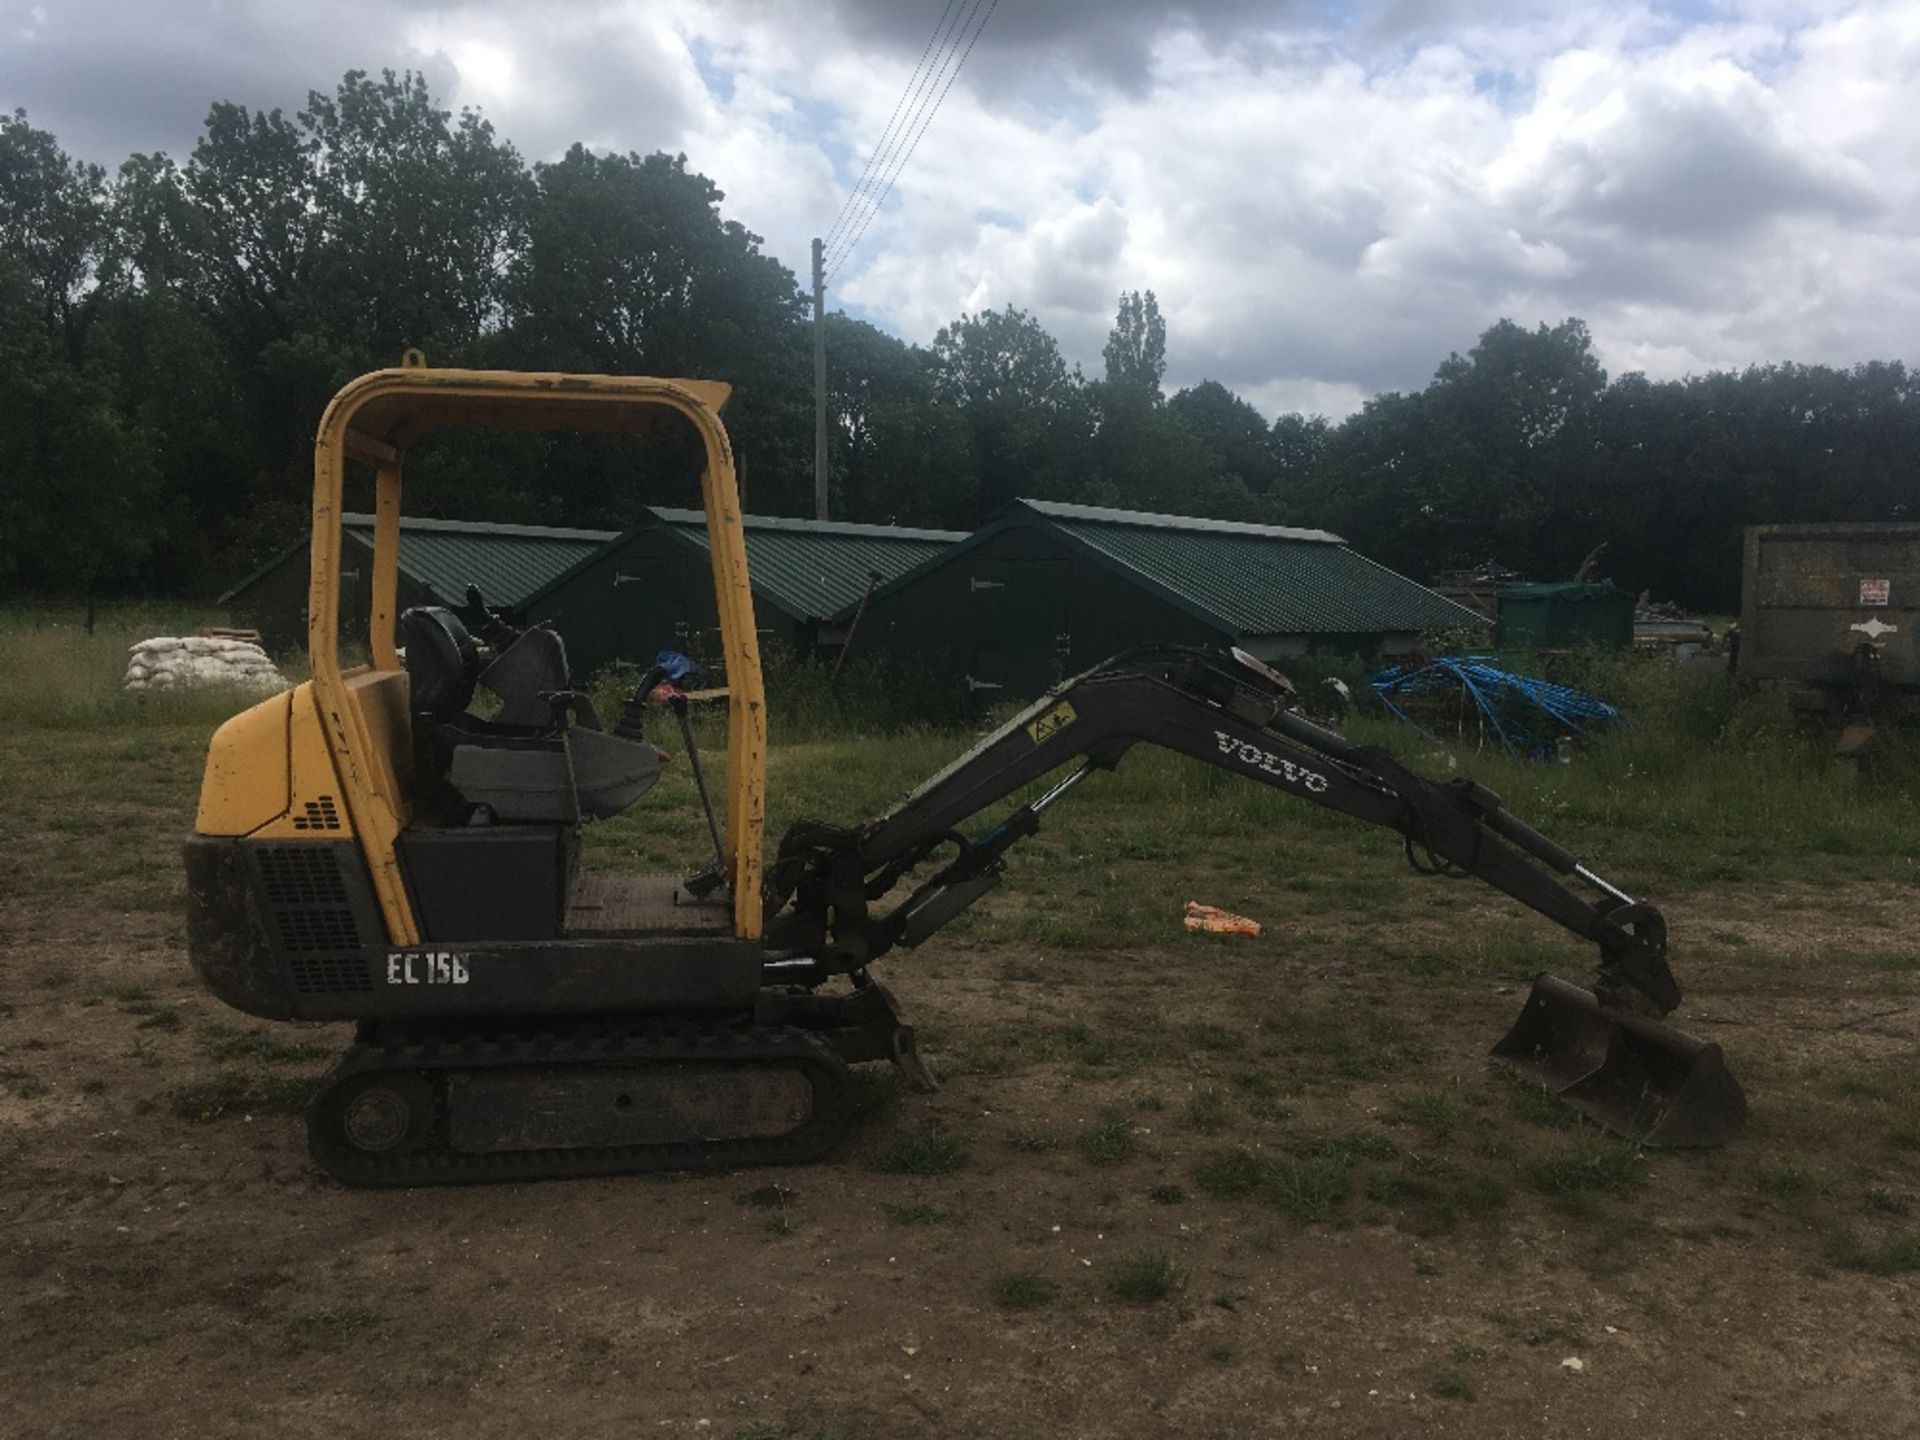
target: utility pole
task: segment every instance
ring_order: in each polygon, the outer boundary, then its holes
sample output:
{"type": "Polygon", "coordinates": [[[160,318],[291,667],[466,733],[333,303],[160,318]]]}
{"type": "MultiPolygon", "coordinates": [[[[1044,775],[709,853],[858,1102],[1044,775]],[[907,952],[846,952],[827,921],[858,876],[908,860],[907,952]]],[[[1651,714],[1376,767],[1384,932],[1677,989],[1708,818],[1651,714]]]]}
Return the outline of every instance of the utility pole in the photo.
{"type": "Polygon", "coordinates": [[[816,236],[812,242],[814,397],[815,434],[814,439],[814,483],[816,519],[824,521],[828,518],[828,484],[826,418],[826,388],[824,314],[825,283],[822,240],[816,236]]]}

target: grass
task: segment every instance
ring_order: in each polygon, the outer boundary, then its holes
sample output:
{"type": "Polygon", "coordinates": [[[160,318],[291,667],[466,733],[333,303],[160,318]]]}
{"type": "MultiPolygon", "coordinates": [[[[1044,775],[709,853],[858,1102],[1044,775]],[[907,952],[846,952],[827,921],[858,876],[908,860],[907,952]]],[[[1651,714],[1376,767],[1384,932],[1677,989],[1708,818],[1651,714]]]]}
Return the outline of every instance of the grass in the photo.
{"type": "Polygon", "coordinates": [[[1102,1166],[1118,1164],[1132,1157],[1138,1148],[1132,1119],[1123,1113],[1111,1113],[1085,1129],[1080,1136],[1079,1148],[1084,1158],[1091,1164],[1102,1166]]]}
{"type": "MultiPolygon", "coordinates": [[[[100,607],[92,635],[85,632],[85,606],[16,608],[0,611],[0,724],[18,727],[135,729],[151,725],[216,724],[253,703],[259,697],[235,690],[207,689],[175,693],[125,691],[121,687],[131,645],[158,635],[191,635],[206,625],[228,623],[218,612],[189,606],[124,604],[100,607]]],[[[304,661],[296,657],[277,657],[284,674],[303,679],[304,661]]]]}
{"type": "MultiPolygon", "coordinates": [[[[1207,1207],[1248,1202],[1307,1224],[1386,1224],[1432,1236],[1530,1204],[1560,1210],[1634,1195],[1648,1171],[1633,1149],[1599,1137],[1540,1087],[1449,1076],[1457,1042],[1440,1006],[1454,996],[1516,982],[1549,955],[1563,972],[1588,956],[1483,887],[1422,882],[1405,875],[1396,838],[1145,746],[1048,814],[1047,829],[1011,857],[1007,884],[947,932],[1026,1008],[1008,1018],[922,1028],[934,1064],[959,1063],[986,1095],[1003,1075],[1071,1088],[1073,1103],[1007,1120],[927,1121],[888,1068],[860,1067],[851,1080],[862,1148],[885,1173],[939,1178],[966,1170],[983,1144],[1008,1171],[1060,1172],[1072,1166],[1025,1160],[1054,1150],[1113,1173],[1113,1191],[1188,1210],[1154,1219],[1212,1221],[1207,1207]],[[1058,987],[1063,950],[1082,966],[1120,949],[1142,988],[1076,1010],[1058,987]],[[1184,935],[1177,903],[1188,891],[1267,921],[1263,936],[1226,944],[1184,935]],[[1182,1008],[1183,971],[1199,966],[1245,989],[1182,1008]],[[1180,1158],[1168,1184],[1139,1163],[1146,1128],[1180,1158]],[[1306,1136],[1287,1127],[1352,1125],[1364,1105],[1379,1133],[1306,1136]],[[1343,986],[1277,984],[1304,967],[1343,986]],[[1167,1096],[1163,1117],[1126,1109],[1150,1094],[1167,1096]]],[[[1664,900],[1697,885],[1708,908],[1725,881],[1775,889],[1766,913],[1819,907],[1819,886],[1849,877],[1861,860],[1920,854],[1920,807],[1910,778],[1867,784],[1792,733],[1766,698],[1712,694],[1673,672],[1624,659],[1594,668],[1592,685],[1627,708],[1633,723],[1568,766],[1518,767],[1496,757],[1465,757],[1460,769],[1501,792],[1516,811],[1628,889],[1664,900]]],[[[0,810],[9,816],[9,880],[29,904],[83,892],[100,915],[131,913],[142,932],[177,929],[180,893],[173,839],[190,822],[208,735],[237,697],[122,695],[117,672],[129,640],[213,618],[133,610],[108,616],[90,642],[59,615],[0,615],[0,810]]],[[[1730,1203],[1786,1218],[1836,1268],[1891,1275],[1912,1268],[1920,1140],[1920,1089],[1857,1065],[1820,1076],[1766,1075],[1817,1094],[1832,1140],[1817,1151],[1809,1123],[1791,1160],[1751,1154],[1721,1172],[1730,1203]],[[1844,1198],[1860,1233],[1812,1224],[1808,1201],[1844,1198]]],[[[322,1049],[301,1029],[210,1021],[159,983],[116,989],[77,962],[28,966],[0,1003],[0,1013],[121,1010],[128,1058],[153,1069],[157,1103],[194,1122],[299,1110],[322,1049]]],[[[802,817],[849,822],[877,812],[966,747],[968,732],[927,728],[880,733],[839,697],[833,726],[773,714],[768,834],[802,817]]],[[[662,869],[699,863],[705,841],[686,767],[672,767],[646,803],[587,832],[589,867],[662,869]]],[[[1721,912],[1674,934],[1681,983],[1705,954],[1713,999],[1762,983],[1813,998],[1816,972],[1721,912]]],[[[1892,906],[1885,944],[1823,962],[1900,1003],[1920,979],[1892,906]]],[[[881,1203],[889,1225],[953,1223],[961,1207],[938,1192],[881,1203]]],[[[1403,731],[1359,721],[1352,735],[1412,754],[1403,731]]],[[[703,719],[703,749],[715,784],[724,782],[724,738],[703,719]]],[[[39,1061],[5,1083],[47,1094],[39,1061]]],[[[1688,1175],[1695,1160],[1661,1157],[1661,1174],[1688,1175]]],[[[1736,1071],[1769,1060],[1735,1054],[1736,1071]]]]}
{"type": "Polygon", "coordinates": [[[1477,1392],[1459,1365],[1451,1365],[1438,1370],[1429,1386],[1430,1393],[1440,1398],[1453,1399],[1470,1403],[1476,1400],[1477,1392]]]}
{"type": "Polygon", "coordinates": [[[1647,1176],[1641,1153],[1634,1146],[1612,1139],[1584,1136],[1556,1146],[1525,1164],[1522,1175],[1532,1189],[1551,1197],[1599,1194],[1620,1195],[1639,1187],[1647,1176]]]}
{"type": "Polygon", "coordinates": [[[1186,1123],[1195,1130],[1208,1135],[1225,1129],[1231,1117],[1226,1095],[1219,1088],[1209,1086],[1196,1091],[1190,1099],[1186,1111],[1186,1123]]]}
{"type": "Polygon", "coordinates": [[[296,1114],[302,1111],[315,1086],[313,1079],[238,1070],[225,1070],[206,1080],[190,1083],[171,1092],[170,1109],[179,1118],[200,1124],[240,1115],[263,1114],[296,1114]]]}
{"type": "Polygon", "coordinates": [[[1043,1153],[1057,1148],[1059,1144],[1058,1136],[1051,1130],[1041,1126],[1023,1125],[1008,1132],[1005,1142],[1009,1149],[1024,1153],[1043,1153]]]}
{"type": "Polygon", "coordinates": [[[971,1141],[963,1133],[949,1130],[935,1120],[901,1128],[887,1142],[880,1154],[878,1164],[881,1171],[919,1176],[933,1176],[950,1174],[966,1168],[971,1162],[971,1141]]]}
{"type": "Polygon", "coordinates": [[[1241,1147],[1213,1155],[1196,1166],[1193,1177],[1203,1191],[1218,1198],[1260,1197],[1303,1223],[1326,1222],[1352,1191],[1351,1162],[1340,1156],[1304,1157],[1288,1155],[1257,1155],[1241,1147]]]}
{"type": "Polygon", "coordinates": [[[1108,1293],[1119,1299],[1136,1304],[1150,1304],[1164,1299],[1184,1286],[1185,1278],[1168,1252],[1161,1250],[1145,1250],[1110,1262],[1100,1269],[1101,1283],[1108,1293]]]}
{"type": "Polygon", "coordinates": [[[1001,1272],[994,1277],[992,1288],[995,1302],[1000,1308],[1010,1310],[1027,1310],[1045,1305],[1053,1299],[1056,1291],[1052,1281],[1032,1270],[1011,1270],[1001,1272]]]}
{"type": "Polygon", "coordinates": [[[898,1226],[926,1226],[949,1222],[954,1218],[952,1212],[944,1210],[924,1201],[883,1202],[881,1209],[889,1223],[898,1226]]]}
{"type": "Polygon", "coordinates": [[[1906,1230],[1891,1232],[1875,1240],[1864,1240],[1850,1230],[1836,1235],[1828,1242],[1827,1257],[1837,1268],[1883,1276],[1920,1271],[1920,1231],[1906,1230]]]}

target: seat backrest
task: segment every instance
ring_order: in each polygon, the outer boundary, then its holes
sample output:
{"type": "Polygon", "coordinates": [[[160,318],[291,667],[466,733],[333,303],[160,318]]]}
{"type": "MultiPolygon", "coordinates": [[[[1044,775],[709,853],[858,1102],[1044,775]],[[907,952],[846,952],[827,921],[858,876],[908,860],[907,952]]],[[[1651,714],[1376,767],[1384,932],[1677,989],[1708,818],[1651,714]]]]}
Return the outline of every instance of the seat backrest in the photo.
{"type": "Polygon", "coordinates": [[[450,720],[466,711],[472,701],[478,664],[478,650],[461,620],[444,606],[411,607],[402,614],[400,622],[405,651],[405,665],[411,688],[411,703],[413,712],[430,714],[437,722],[450,720]]]}
{"type": "Polygon", "coordinates": [[[501,708],[495,719],[500,723],[518,725],[545,725],[553,722],[553,706],[540,695],[569,689],[569,678],[564,646],[560,636],[551,630],[536,628],[523,632],[480,674],[479,683],[502,701],[501,708]]]}

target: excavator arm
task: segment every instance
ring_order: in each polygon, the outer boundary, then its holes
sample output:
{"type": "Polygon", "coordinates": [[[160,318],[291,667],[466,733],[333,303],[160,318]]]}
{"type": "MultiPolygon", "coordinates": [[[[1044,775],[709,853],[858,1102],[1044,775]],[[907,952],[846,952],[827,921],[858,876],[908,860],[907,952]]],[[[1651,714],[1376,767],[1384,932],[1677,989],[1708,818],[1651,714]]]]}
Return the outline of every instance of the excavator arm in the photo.
{"type": "MultiPolygon", "coordinates": [[[[803,822],[789,829],[768,876],[768,936],[776,944],[817,957],[819,972],[864,975],[865,965],[894,948],[920,944],[998,885],[1009,849],[1038,830],[1042,813],[1096,771],[1114,769],[1136,744],[1157,745],[1402,835],[1410,863],[1429,873],[1473,875],[1598,947],[1598,974],[1593,994],[1544,976],[1504,1048],[1565,1092],[1604,1076],[1615,1091],[1621,1066],[1608,1057],[1624,1043],[1670,1054],[1686,1049],[1688,1074],[1699,1069],[1700,1044],[1657,1023],[1680,1002],[1680,992],[1668,965],[1664,919],[1508,811],[1494,792],[1468,778],[1437,783],[1409,769],[1380,747],[1359,745],[1294,713],[1287,681],[1250,656],[1162,646],[1128,651],[1065,683],[1011,719],[880,817],[859,828],[803,822]],[[973,840],[958,828],[1023,788],[1078,760],[1059,781],[973,840]],[[940,867],[901,900],[889,901],[901,882],[939,859],[940,867]]],[[[1591,1096],[1581,1107],[1610,1123],[1623,1105],[1637,1117],[1624,1127],[1650,1139],[1648,1097],[1591,1096]]],[[[1649,1059],[1637,1055],[1632,1074],[1645,1092],[1649,1059]]],[[[1658,1119],[1677,1132],[1663,1100],[1658,1119]]]]}

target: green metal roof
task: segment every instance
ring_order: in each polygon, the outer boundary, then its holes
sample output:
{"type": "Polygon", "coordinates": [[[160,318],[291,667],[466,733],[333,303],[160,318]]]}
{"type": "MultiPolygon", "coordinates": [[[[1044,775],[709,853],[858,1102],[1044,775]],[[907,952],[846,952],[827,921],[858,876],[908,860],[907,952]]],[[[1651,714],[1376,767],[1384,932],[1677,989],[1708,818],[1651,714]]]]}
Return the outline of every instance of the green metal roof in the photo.
{"type": "MultiPolygon", "coordinates": [[[[883,583],[934,557],[966,537],[963,532],[746,515],[742,521],[749,573],[754,593],[797,619],[823,619],[858,604],[875,573],[883,583]]],[[[705,549],[707,541],[704,511],[651,507],[662,526],[705,549]]]]}
{"type": "MultiPolygon", "coordinates": [[[[1057,535],[1089,557],[1227,633],[1238,636],[1321,634],[1337,635],[1417,632],[1484,624],[1481,616],[1351,550],[1338,535],[1319,530],[1259,525],[1021,499],[1013,502],[952,554],[1016,526],[1038,527],[1057,535]]],[[[915,577],[908,576],[885,587],[896,592],[915,577]]]]}
{"type": "MultiPolygon", "coordinates": [[[[604,547],[618,532],[405,518],[401,522],[398,566],[402,574],[432,589],[442,600],[463,604],[467,584],[477,584],[489,605],[517,606],[554,578],[604,547]]],[[[345,536],[372,550],[374,517],[361,514],[342,515],[345,536]]]]}

